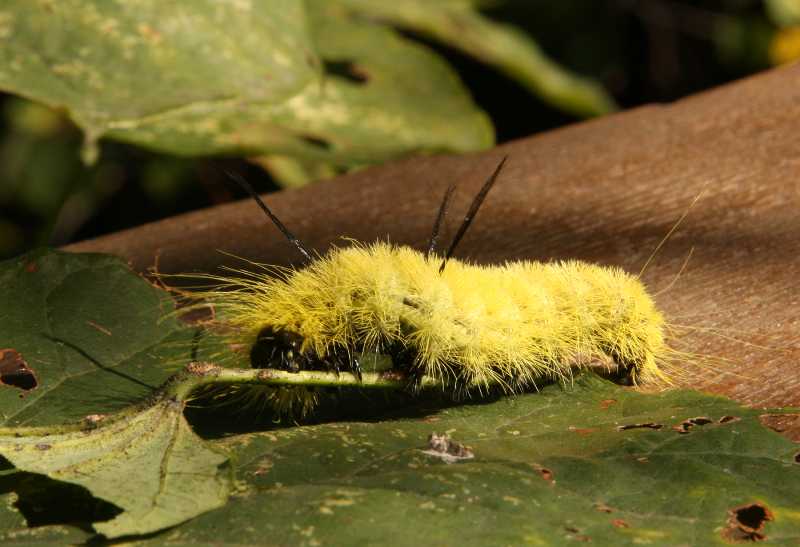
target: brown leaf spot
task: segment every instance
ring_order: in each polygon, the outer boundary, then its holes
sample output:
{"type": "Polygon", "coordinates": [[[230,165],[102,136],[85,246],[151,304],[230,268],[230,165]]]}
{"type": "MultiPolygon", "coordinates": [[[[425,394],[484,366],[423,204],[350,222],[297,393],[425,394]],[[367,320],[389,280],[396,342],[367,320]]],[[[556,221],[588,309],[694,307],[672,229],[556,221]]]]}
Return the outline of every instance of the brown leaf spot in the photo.
{"type": "Polygon", "coordinates": [[[35,261],[30,261],[24,264],[24,270],[28,273],[34,273],[38,271],[38,266],[35,261]]]}
{"type": "Polygon", "coordinates": [[[567,526],[563,529],[570,534],[567,536],[578,541],[585,542],[590,542],[591,538],[584,534],[580,534],[578,529],[571,526],[567,526]]]}
{"type": "Polygon", "coordinates": [[[49,450],[51,447],[51,445],[46,443],[40,443],[35,445],[35,448],[39,450],[44,451],[49,450]]]}
{"type": "Polygon", "coordinates": [[[106,418],[106,414],[91,414],[85,416],[82,421],[87,430],[93,429],[97,428],[102,421],[106,418]]]}
{"type": "Polygon", "coordinates": [[[539,474],[543,479],[551,484],[551,485],[555,483],[554,475],[553,471],[537,464],[532,464],[532,466],[539,474]]]}
{"type": "Polygon", "coordinates": [[[600,402],[600,408],[604,410],[617,403],[617,400],[613,399],[605,399],[600,402]]]}
{"type": "Polygon", "coordinates": [[[630,526],[627,522],[621,519],[615,519],[611,521],[612,525],[618,528],[629,528],[630,526]]]}
{"type": "Polygon", "coordinates": [[[108,329],[90,320],[87,320],[86,323],[93,328],[108,336],[112,336],[112,332],[108,329]]]}
{"type": "Polygon", "coordinates": [[[794,459],[795,463],[796,463],[800,464],[800,453],[799,451],[796,455],[795,453],[794,459]]]}
{"type": "Polygon", "coordinates": [[[28,391],[37,387],[38,383],[34,371],[29,366],[20,353],[14,349],[8,348],[6,349],[0,349],[0,385],[9,386],[28,391]]]}
{"type": "Polygon", "coordinates": [[[623,431],[633,429],[641,429],[639,428],[659,430],[664,426],[661,424],[656,423],[648,422],[650,423],[628,424],[630,425],[618,426],[617,429],[619,431],[623,431]]]}
{"type": "Polygon", "coordinates": [[[726,525],[722,532],[722,537],[729,541],[736,542],[759,541],[766,539],[766,535],[763,533],[766,522],[774,519],[772,512],[764,505],[757,503],[753,503],[728,510],[728,517],[726,525]]]}
{"type": "Polygon", "coordinates": [[[593,505],[596,511],[606,513],[610,513],[615,512],[613,508],[601,502],[597,502],[593,505]]]}
{"type": "Polygon", "coordinates": [[[765,426],[781,434],[794,442],[800,442],[800,414],[796,413],[789,413],[785,414],[765,414],[759,416],[760,422],[765,426]]]}
{"type": "Polygon", "coordinates": [[[585,436],[590,434],[596,431],[596,429],[594,428],[579,428],[572,426],[571,425],[568,429],[573,432],[577,433],[582,436],[585,436]]]}
{"type": "Polygon", "coordinates": [[[726,415],[721,417],[718,421],[720,424],[739,421],[741,420],[741,418],[734,416],[728,415],[726,415]]]}

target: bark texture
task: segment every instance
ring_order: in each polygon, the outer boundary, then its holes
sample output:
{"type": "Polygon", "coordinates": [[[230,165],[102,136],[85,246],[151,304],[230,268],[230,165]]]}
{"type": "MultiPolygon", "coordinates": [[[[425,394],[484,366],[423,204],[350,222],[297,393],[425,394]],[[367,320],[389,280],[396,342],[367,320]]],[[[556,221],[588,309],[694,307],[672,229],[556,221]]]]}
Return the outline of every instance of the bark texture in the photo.
{"type": "MultiPolygon", "coordinates": [[[[452,236],[476,190],[504,154],[510,156],[504,170],[456,254],[483,263],[517,259],[554,260],[576,258],[639,272],[660,241],[699,195],[688,216],[651,262],[643,276],[669,321],[674,324],[674,346],[710,358],[699,363],[687,357],[679,383],[728,396],[752,406],[800,405],[800,83],[800,65],[794,64],[670,104],[648,106],[508,143],[488,152],[464,156],[417,157],[347,175],[306,188],[268,196],[272,209],[306,245],[322,252],[343,236],[365,241],[381,238],[424,249],[441,197],[450,182],[459,184],[441,245],[452,236]],[[676,280],[691,249],[692,257],[676,280]]],[[[211,271],[223,264],[244,265],[215,250],[270,264],[299,263],[299,255],[249,200],[195,212],[66,247],[70,251],[114,253],[128,259],[135,270],[144,271],[159,257],[159,270],[165,272],[211,271]]]]}

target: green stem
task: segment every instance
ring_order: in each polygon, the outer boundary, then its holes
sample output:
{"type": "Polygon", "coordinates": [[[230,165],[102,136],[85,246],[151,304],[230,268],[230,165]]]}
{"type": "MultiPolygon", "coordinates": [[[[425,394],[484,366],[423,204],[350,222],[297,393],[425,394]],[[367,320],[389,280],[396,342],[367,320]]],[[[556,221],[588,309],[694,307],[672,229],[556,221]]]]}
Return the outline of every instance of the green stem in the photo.
{"type": "MultiPolygon", "coordinates": [[[[405,389],[409,383],[408,377],[395,372],[363,373],[360,378],[354,374],[346,372],[305,371],[291,372],[274,369],[233,369],[220,367],[209,363],[193,362],[171,380],[164,388],[165,394],[181,401],[185,401],[193,391],[202,386],[211,385],[257,385],[327,387],[357,387],[373,389],[405,389]]],[[[432,387],[440,384],[431,378],[423,377],[418,387],[432,387]]]]}

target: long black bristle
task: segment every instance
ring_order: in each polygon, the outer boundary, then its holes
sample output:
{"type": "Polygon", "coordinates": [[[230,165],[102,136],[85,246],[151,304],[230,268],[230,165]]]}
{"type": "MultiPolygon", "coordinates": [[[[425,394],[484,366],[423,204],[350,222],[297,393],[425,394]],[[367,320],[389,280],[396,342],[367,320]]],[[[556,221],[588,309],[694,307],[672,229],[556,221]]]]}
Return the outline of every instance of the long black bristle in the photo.
{"type": "Polygon", "coordinates": [[[273,223],[287,239],[303,256],[306,262],[311,263],[313,259],[308,249],[303,245],[301,241],[294,236],[272,212],[266,205],[249,182],[246,181],[243,177],[236,173],[226,171],[226,174],[234,181],[247,191],[273,223]]]}
{"type": "Polygon", "coordinates": [[[425,257],[429,258],[431,254],[435,252],[436,247],[442,224],[446,216],[450,201],[455,189],[455,185],[451,184],[447,189],[440,206],[429,242],[425,257]]]}
{"type": "Polygon", "coordinates": [[[438,272],[442,273],[445,268],[447,261],[452,255],[461,240],[466,232],[503,167],[508,157],[509,156],[505,156],[494,170],[493,174],[489,177],[475,197],[458,231],[452,241],[447,251],[438,272]]]}

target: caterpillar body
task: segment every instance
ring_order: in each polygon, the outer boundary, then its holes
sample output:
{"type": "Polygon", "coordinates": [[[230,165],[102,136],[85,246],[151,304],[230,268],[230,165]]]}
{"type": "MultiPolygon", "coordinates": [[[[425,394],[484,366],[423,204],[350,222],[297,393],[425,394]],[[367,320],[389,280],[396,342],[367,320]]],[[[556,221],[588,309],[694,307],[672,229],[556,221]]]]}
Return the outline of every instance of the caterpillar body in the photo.
{"type": "MultiPolygon", "coordinates": [[[[665,321],[641,281],[620,269],[575,261],[552,263],[518,261],[492,266],[475,265],[449,258],[502,167],[502,161],[476,198],[459,232],[444,257],[382,242],[333,249],[299,269],[250,274],[243,278],[213,277],[227,285],[202,295],[212,302],[232,344],[249,348],[252,367],[290,370],[342,370],[361,374],[359,356],[373,352],[391,356],[394,370],[412,378],[430,377],[454,392],[498,388],[513,393],[549,379],[563,379],[592,358],[612,358],[634,383],[667,380],[659,364],[668,350],[664,337],[665,321]]],[[[266,397],[277,411],[303,414],[315,405],[315,394],[305,388],[267,388],[266,397]]],[[[310,258],[309,254],[260,201],[251,187],[245,186],[282,231],[310,258]]],[[[431,242],[432,249],[453,187],[442,202],[431,242]]]]}

